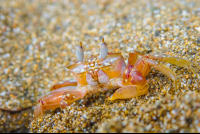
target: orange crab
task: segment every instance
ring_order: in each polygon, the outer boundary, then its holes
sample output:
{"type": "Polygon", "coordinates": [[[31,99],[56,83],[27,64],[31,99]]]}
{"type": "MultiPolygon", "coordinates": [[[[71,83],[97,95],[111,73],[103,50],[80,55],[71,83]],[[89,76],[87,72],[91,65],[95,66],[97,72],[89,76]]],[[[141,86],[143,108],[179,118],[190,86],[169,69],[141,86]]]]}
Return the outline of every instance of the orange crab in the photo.
{"type": "Polygon", "coordinates": [[[88,94],[93,94],[99,92],[104,92],[111,89],[117,89],[110,99],[110,100],[121,99],[126,99],[147,94],[148,92],[148,84],[146,78],[145,78],[149,73],[152,67],[160,71],[169,77],[174,81],[174,85],[177,89],[177,81],[175,73],[171,70],[162,64],[158,64],[155,60],[163,61],[166,62],[190,69],[194,73],[196,72],[192,67],[192,62],[181,58],[171,57],[161,54],[144,54],[136,50],[129,54],[128,65],[126,65],[123,56],[119,53],[108,53],[108,48],[103,38],[100,48],[100,55],[96,55],[89,57],[91,58],[84,59],[84,53],[82,43],[76,47],[76,54],[78,62],[74,64],[67,67],[73,74],[77,82],[66,81],[62,83],[56,84],[52,87],[52,91],[40,98],[36,107],[34,111],[34,116],[35,118],[43,115],[43,111],[50,109],[56,108],[60,107],[62,109],[69,105],[73,102],[82,98],[88,94]],[[137,59],[139,54],[142,58],[137,59]]]}

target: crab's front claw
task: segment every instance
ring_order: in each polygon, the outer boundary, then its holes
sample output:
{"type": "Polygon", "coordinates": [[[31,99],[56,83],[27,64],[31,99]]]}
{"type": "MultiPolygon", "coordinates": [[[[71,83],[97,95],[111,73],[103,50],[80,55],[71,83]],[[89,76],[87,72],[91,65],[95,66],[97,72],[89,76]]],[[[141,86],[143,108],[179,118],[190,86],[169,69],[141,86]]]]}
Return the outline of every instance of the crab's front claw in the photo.
{"type": "Polygon", "coordinates": [[[110,100],[123,99],[127,99],[139,96],[144,95],[148,93],[148,85],[144,85],[143,87],[134,85],[130,85],[120,88],[117,90],[115,92],[110,100]]]}
{"type": "MultiPolygon", "coordinates": [[[[110,100],[121,99],[127,99],[143,95],[147,94],[148,90],[147,80],[146,79],[138,69],[133,67],[132,65],[128,65],[125,70],[123,76],[121,88],[117,89],[110,100]]],[[[116,82],[115,84],[117,84],[116,82]]]]}
{"type": "Polygon", "coordinates": [[[60,102],[60,108],[63,109],[67,106],[69,106],[69,105],[77,100],[78,100],[84,97],[85,96],[85,92],[83,91],[74,90],[70,90],[64,93],[60,102]]]}

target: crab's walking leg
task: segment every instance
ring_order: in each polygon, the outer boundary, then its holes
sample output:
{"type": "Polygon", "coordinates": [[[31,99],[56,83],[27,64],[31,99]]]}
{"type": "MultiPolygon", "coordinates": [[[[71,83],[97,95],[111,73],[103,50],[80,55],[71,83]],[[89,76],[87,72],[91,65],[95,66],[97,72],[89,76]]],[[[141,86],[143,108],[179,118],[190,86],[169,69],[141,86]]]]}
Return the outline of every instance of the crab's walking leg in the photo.
{"type": "Polygon", "coordinates": [[[175,89],[177,89],[177,83],[176,74],[171,70],[165,66],[161,64],[157,64],[156,61],[152,60],[153,59],[162,61],[177,65],[178,66],[179,66],[191,69],[192,72],[195,73],[196,73],[194,69],[192,67],[192,62],[189,61],[181,58],[173,57],[166,57],[165,55],[159,54],[148,54],[150,55],[145,55],[136,62],[134,66],[135,67],[146,77],[149,73],[152,66],[153,67],[158,70],[160,71],[172,79],[174,82],[175,89]]]}
{"type": "Polygon", "coordinates": [[[76,88],[78,87],[74,86],[67,86],[69,87],[65,87],[58,89],[52,91],[40,98],[38,102],[39,102],[36,107],[34,111],[34,118],[36,118],[43,115],[43,111],[50,109],[57,108],[60,106],[60,103],[64,93],[66,92],[70,94],[73,94],[75,96],[75,100],[76,98],[80,98],[82,97],[82,93],[81,91],[77,91],[76,88]]]}
{"type": "Polygon", "coordinates": [[[193,73],[197,73],[196,72],[192,66],[190,66],[194,64],[193,63],[185,59],[176,57],[169,57],[165,55],[161,54],[155,54],[151,53],[153,54],[149,54],[149,58],[151,59],[158,60],[170,63],[171,64],[172,64],[182,67],[190,69],[193,73]]]}
{"type": "Polygon", "coordinates": [[[129,53],[128,61],[128,65],[134,65],[136,62],[138,58],[138,55],[143,56],[144,54],[139,51],[135,50],[131,53],[129,53]]]}
{"type": "Polygon", "coordinates": [[[157,64],[156,61],[150,59],[146,59],[145,62],[149,64],[151,66],[155,68],[155,69],[160,71],[172,79],[174,82],[175,89],[177,89],[177,80],[176,75],[172,70],[168,68],[164,65],[160,64],[157,64]]]}
{"type": "Polygon", "coordinates": [[[87,85],[83,86],[78,86],[77,89],[79,89],[72,92],[73,91],[66,91],[63,96],[60,103],[60,108],[63,109],[67,106],[68,106],[75,101],[80,99],[84,97],[87,94],[94,94],[101,91],[99,90],[102,89],[98,86],[87,85]]]}
{"type": "Polygon", "coordinates": [[[54,84],[56,85],[53,85],[51,89],[50,90],[50,91],[58,89],[63,87],[72,86],[77,86],[77,82],[75,81],[63,81],[65,82],[54,84]]]}
{"type": "Polygon", "coordinates": [[[149,65],[143,61],[145,60],[143,59],[147,59],[149,58],[148,55],[144,55],[144,54],[138,51],[134,50],[134,51],[133,53],[129,53],[129,55],[128,64],[126,68],[130,68],[132,66],[133,68],[133,66],[137,68],[142,74],[143,76],[147,76],[149,73],[151,69],[150,65],[149,65]],[[141,58],[137,60],[138,56],[138,55],[142,56],[141,58]]]}
{"type": "Polygon", "coordinates": [[[155,61],[151,59],[147,59],[150,57],[144,56],[139,60],[138,59],[138,63],[137,61],[135,65],[134,67],[135,67],[142,73],[144,77],[146,77],[150,71],[151,67],[154,67],[155,69],[160,71],[172,79],[174,82],[175,90],[177,87],[177,83],[176,74],[171,70],[164,65],[160,64],[157,64],[156,61],[155,61]]]}
{"type": "Polygon", "coordinates": [[[64,93],[60,102],[60,108],[63,109],[67,106],[69,106],[69,105],[77,100],[81,99],[82,98],[86,95],[86,92],[85,91],[75,90],[71,90],[67,91],[64,93]]]}

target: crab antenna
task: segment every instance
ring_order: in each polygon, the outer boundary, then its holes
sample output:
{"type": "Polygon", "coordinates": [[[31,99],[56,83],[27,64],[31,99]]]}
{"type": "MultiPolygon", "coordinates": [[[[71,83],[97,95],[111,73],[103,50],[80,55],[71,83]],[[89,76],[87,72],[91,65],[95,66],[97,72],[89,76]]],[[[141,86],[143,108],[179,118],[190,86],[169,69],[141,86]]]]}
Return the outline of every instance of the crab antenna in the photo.
{"type": "Polygon", "coordinates": [[[80,46],[76,46],[76,56],[79,62],[82,62],[84,58],[84,51],[82,46],[82,42],[80,42],[80,46]]]}
{"type": "Polygon", "coordinates": [[[107,56],[108,52],[108,48],[106,43],[104,41],[104,37],[102,40],[102,43],[100,47],[100,56],[98,57],[103,58],[105,58],[107,56]]]}

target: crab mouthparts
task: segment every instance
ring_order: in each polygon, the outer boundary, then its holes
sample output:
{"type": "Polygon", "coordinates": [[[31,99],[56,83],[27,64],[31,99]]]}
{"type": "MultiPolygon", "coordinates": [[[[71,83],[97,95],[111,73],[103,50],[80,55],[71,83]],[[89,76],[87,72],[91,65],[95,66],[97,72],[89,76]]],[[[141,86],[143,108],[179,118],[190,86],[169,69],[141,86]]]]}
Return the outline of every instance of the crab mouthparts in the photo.
{"type": "Polygon", "coordinates": [[[102,83],[100,84],[107,83],[109,81],[109,77],[108,76],[105,72],[100,69],[96,69],[88,71],[88,73],[86,75],[86,80],[89,85],[94,85],[94,86],[99,84],[102,83]]]}

